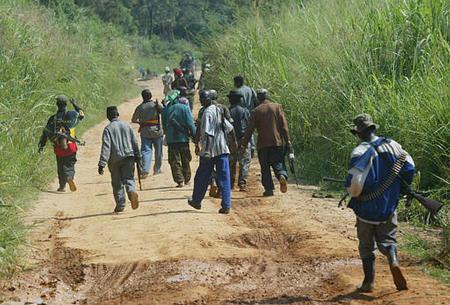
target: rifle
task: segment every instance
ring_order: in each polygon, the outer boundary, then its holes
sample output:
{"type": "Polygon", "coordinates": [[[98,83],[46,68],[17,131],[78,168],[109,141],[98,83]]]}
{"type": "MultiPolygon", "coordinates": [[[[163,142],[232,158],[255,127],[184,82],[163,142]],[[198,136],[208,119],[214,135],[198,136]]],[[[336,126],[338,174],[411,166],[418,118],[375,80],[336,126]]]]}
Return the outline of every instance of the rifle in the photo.
{"type": "MultiPolygon", "coordinates": [[[[412,190],[413,189],[407,188],[405,196],[406,194],[407,200],[406,205],[408,208],[411,204],[413,199],[415,199],[427,209],[431,215],[436,215],[443,206],[444,205],[440,202],[436,200],[428,198],[421,192],[412,190]]],[[[323,181],[325,181],[339,183],[345,183],[345,180],[333,178],[325,177],[324,176],[323,181]]],[[[404,182],[403,180],[402,178],[402,182],[404,182]]]]}
{"type": "Polygon", "coordinates": [[[55,133],[55,136],[58,137],[64,138],[68,141],[74,142],[81,146],[84,146],[85,144],[84,140],[83,142],[65,133],[59,131],[55,133]]]}
{"type": "Polygon", "coordinates": [[[294,176],[295,180],[297,186],[299,186],[299,181],[296,173],[295,166],[295,157],[293,148],[292,147],[290,153],[289,151],[288,159],[289,167],[291,172],[294,176]]]}
{"type": "Polygon", "coordinates": [[[141,176],[141,163],[140,159],[135,158],[137,159],[135,159],[136,164],[137,172],[139,187],[140,191],[143,191],[142,187],[141,176]]]}

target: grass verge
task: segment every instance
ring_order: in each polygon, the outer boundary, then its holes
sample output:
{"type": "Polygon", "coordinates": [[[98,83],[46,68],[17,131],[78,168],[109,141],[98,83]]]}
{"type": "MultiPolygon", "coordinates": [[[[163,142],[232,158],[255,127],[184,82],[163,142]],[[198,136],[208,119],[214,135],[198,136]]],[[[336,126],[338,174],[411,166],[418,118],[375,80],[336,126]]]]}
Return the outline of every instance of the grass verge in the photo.
{"type": "Polygon", "coordinates": [[[45,153],[41,155],[37,153],[37,142],[48,117],[55,111],[55,97],[60,93],[76,98],[85,111],[87,118],[80,126],[79,132],[85,130],[90,126],[104,118],[104,110],[107,105],[120,103],[132,86],[131,49],[127,42],[116,29],[101,22],[95,18],[84,16],[81,10],[74,11],[69,15],[41,7],[31,1],[19,1],[8,0],[0,2],[0,200],[5,206],[0,207],[0,275],[11,275],[18,267],[25,251],[27,229],[22,220],[24,213],[39,192],[55,175],[54,155],[48,146],[45,153]]]}

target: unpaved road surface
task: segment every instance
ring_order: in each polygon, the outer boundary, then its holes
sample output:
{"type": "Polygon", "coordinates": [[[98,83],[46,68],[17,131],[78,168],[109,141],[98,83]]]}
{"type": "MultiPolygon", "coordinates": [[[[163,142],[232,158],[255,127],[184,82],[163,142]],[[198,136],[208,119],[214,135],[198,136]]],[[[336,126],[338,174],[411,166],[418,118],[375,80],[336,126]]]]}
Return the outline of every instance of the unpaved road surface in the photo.
{"type": "MultiPolygon", "coordinates": [[[[356,293],[355,289],[362,279],[361,266],[358,257],[352,211],[337,209],[335,200],[312,199],[312,187],[290,185],[288,194],[265,198],[261,198],[257,159],[253,160],[248,193],[234,192],[232,214],[219,216],[220,200],[207,198],[201,211],[196,211],[187,206],[187,198],[191,195],[192,187],[176,188],[172,180],[165,151],[163,174],[150,177],[143,181],[144,191],[140,192],[140,209],[133,210],[128,206],[125,212],[119,215],[111,213],[114,207],[109,172],[102,176],[97,175],[97,167],[102,129],[108,122],[104,121],[83,135],[87,146],[81,148],[78,158],[77,173],[78,192],[59,194],[52,192],[57,186],[56,181],[40,197],[29,214],[28,221],[35,224],[32,236],[32,252],[29,269],[3,284],[1,299],[7,300],[43,302],[47,304],[145,305],[152,304],[382,304],[402,305],[450,304],[450,289],[417,271],[415,260],[402,258],[410,291],[396,292],[384,259],[379,255],[377,263],[376,292],[369,294],[356,293]]],[[[121,119],[129,121],[132,112],[140,100],[134,99],[120,106],[121,119]]],[[[160,80],[154,80],[140,85],[150,87],[155,94],[161,95],[160,80]]],[[[191,164],[194,174],[198,164],[195,159],[191,164]]]]}

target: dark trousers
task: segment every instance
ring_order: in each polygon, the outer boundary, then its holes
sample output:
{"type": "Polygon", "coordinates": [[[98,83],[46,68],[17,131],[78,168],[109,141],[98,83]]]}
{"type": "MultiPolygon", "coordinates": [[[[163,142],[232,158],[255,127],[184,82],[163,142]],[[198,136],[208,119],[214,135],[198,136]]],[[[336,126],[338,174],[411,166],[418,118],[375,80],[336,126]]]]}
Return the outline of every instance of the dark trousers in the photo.
{"type": "Polygon", "coordinates": [[[131,192],[135,192],[135,182],[134,178],[135,166],[135,162],[134,157],[128,157],[108,165],[111,175],[111,183],[113,190],[114,197],[116,204],[116,209],[122,210],[125,206],[126,199],[125,194],[125,190],[129,198],[131,192]]]}
{"type": "Polygon", "coordinates": [[[281,175],[288,178],[288,176],[285,165],[284,161],[284,157],[285,153],[284,147],[278,146],[274,146],[270,147],[266,147],[258,150],[258,157],[261,169],[261,177],[263,186],[266,191],[274,191],[274,184],[272,178],[271,172],[271,168],[272,168],[277,179],[279,179],[281,175]]]}
{"type": "Polygon", "coordinates": [[[192,159],[191,152],[190,153],[189,143],[175,143],[171,144],[168,144],[169,163],[171,168],[173,179],[176,183],[188,183],[191,179],[191,172],[190,163],[192,159]]]}
{"type": "Polygon", "coordinates": [[[397,235],[398,227],[397,214],[395,211],[386,221],[379,224],[373,224],[365,222],[357,218],[357,235],[359,242],[359,252],[362,259],[368,258],[374,256],[375,249],[378,248],[381,253],[388,256],[388,248],[391,246],[397,246],[397,235]]]}
{"type": "Polygon", "coordinates": [[[57,164],[57,169],[59,184],[60,188],[64,188],[66,186],[67,178],[71,178],[73,179],[75,175],[75,164],[77,160],[76,157],[76,153],[74,154],[69,156],[61,157],[56,156],[57,164]]]}
{"type": "Polygon", "coordinates": [[[194,183],[194,187],[192,199],[195,203],[201,203],[204,198],[206,192],[210,181],[214,166],[216,167],[216,179],[222,195],[222,206],[226,208],[231,208],[231,191],[230,178],[229,163],[228,154],[223,154],[210,159],[200,158],[200,163],[195,176],[194,183]]]}

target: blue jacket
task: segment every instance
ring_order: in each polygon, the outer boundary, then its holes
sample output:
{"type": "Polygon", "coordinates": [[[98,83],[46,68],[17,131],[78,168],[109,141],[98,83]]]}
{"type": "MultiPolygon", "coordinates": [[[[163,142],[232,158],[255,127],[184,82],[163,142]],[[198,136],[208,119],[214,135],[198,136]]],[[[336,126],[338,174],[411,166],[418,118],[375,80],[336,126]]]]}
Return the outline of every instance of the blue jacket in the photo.
{"type": "MultiPolygon", "coordinates": [[[[366,194],[377,189],[391,171],[392,165],[404,151],[400,144],[392,140],[381,137],[375,137],[370,143],[364,142],[353,150],[351,160],[349,173],[346,179],[345,185],[352,198],[349,203],[349,207],[354,210],[356,215],[364,220],[375,221],[385,221],[393,214],[397,207],[401,194],[401,180],[398,176],[392,184],[381,196],[369,201],[364,201],[358,200],[358,196],[362,194],[366,194]]],[[[406,161],[399,175],[409,184],[411,183],[415,172],[415,166],[411,157],[407,154],[406,161]]]]}
{"type": "Polygon", "coordinates": [[[178,97],[168,105],[164,109],[162,113],[162,121],[164,132],[166,136],[166,141],[168,144],[181,143],[188,143],[189,139],[188,134],[194,136],[196,132],[195,126],[191,111],[188,104],[184,104],[179,102],[178,97]],[[184,132],[180,130],[180,126],[181,128],[184,132]]]}

